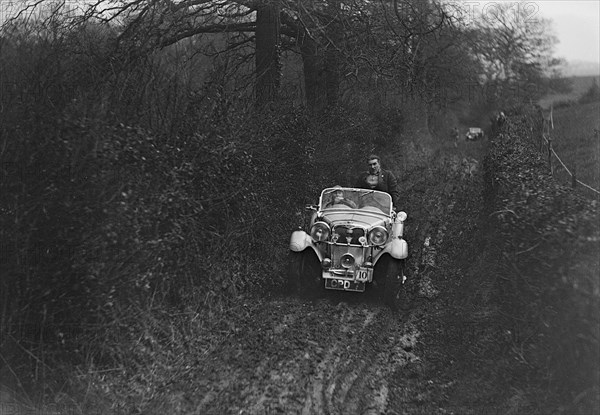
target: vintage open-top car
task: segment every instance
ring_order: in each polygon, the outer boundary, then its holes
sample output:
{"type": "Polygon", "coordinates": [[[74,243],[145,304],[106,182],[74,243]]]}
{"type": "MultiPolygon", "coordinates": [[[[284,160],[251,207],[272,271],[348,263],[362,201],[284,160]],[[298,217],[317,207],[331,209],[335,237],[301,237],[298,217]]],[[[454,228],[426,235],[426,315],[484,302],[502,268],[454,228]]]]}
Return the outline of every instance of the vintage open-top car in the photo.
{"type": "Polygon", "coordinates": [[[477,127],[470,127],[465,136],[466,141],[467,140],[471,140],[473,141],[484,137],[484,133],[482,129],[477,127]]]}
{"type": "Polygon", "coordinates": [[[300,229],[293,231],[290,240],[291,259],[290,264],[291,285],[304,292],[308,292],[322,289],[363,292],[369,284],[374,282],[384,300],[391,306],[397,307],[405,279],[405,260],[408,255],[408,244],[403,238],[404,221],[408,218],[405,212],[397,212],[393,211],[391,195],[380,191],[336,186],[324,189],[321,193],[318,205],[307,206],[313,213],[307,231],[300,229]]]}

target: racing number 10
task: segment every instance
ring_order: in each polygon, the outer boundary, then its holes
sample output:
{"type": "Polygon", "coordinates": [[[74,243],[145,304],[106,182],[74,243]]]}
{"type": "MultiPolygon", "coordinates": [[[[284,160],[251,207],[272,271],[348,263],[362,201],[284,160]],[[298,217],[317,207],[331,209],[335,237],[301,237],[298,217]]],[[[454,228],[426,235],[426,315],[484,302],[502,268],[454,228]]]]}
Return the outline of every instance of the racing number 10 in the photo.
{"type": "Polygon", "coordinates": [[[356,279],[357,281],[366,282],[368,279],[368,274],[366,270],[358,270],[356,274],[356,279]]]}

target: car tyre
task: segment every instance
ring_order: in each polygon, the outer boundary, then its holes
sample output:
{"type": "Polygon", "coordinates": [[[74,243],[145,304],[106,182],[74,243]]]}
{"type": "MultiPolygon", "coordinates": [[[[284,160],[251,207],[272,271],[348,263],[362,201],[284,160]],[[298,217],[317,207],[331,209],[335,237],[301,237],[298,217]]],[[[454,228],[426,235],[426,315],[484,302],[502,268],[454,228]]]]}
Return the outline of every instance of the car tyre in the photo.
{"type": "Polygon", "coordinates": [[[292,293],[298,293],[305,296],[314,296],[320,291],[321,277],[321,265],[315,253],[310,248],[300,252],[290,252],[290,259],[288,265],[288,287],[292,293]]]}
{"type": "Polygon", "coordinates": [[[381,276],[382,288],[382,296],[383,302],[393,310],[401,309],[405,310],[408,306],[406,291],[403,281],[405,270],[405,260],[399,260],[387,255],[385,257],[380,259],[378,268],[381,276]],[[382,260],[384,263],[379,264],[382,260]]]}
{"type": "Polygon", "coordinates": [[[290,294],[294,294],[299,291],[300,283],[300,272],[302,260],[302,252],[298,252],[290,251],[288,256],[287,269],[287,273],[286,288],[290,294]]]}

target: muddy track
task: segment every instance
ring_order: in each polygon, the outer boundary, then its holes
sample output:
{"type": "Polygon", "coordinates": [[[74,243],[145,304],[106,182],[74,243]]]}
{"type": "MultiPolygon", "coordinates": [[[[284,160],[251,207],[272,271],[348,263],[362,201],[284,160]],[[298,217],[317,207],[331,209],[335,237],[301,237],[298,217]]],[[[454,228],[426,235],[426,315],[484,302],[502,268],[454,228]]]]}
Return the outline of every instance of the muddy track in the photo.
{"type": "Polygon", "coordinates": [[[419,359],[415,352],[419,335],[415,322],[409,317],[393,313],[386,307],[374,303],[338,302],[326,297],[314,303],[295,299],[277,299],[267,304],[255,317],[267,319],[267,314],[274,310],[282,311],[276,323],[261,325],[254,334],[244,331],[222,348],[218,355],[204,365],[202,376],[210,379],[210,386],[201,394],[205,397],[195,404],[195,413],[235,413],[244,414],[277,413],[318,414],[385,413],[388,397],[388,377],[404,365],[419,359]],[[265,343],[258,346],[255,341],[260,335],[265,343]]]}
{"type": "Polygon", "coordinates": [[[399,317],[382,308],[374,309],[364,306],[351,308],[343,304],[344,313],[340,321],[342,329],[338,332],[337,341],[328,348],[322,361],[317,365],[316,372],[311,378],[301,414],[323,413],[328,414],[369,413],[378,414],[384,412],[387,403],[388,389],[386,378],[392,370],[418,358],[412,351],[416,344],[419,332],[399,317]]]}
{"type": "MultiPolygon", "coordinates": [[[[394,413],[388,411],[390,384],[406,364],[420,362],[419,350],[420,322],[414,310],[406,313],[392,311],[370,293],[363,294],[327,292],[318,299],[306,299],[290,296],[275,298],[256,307],[249,307],[246,320],[237,322],[240,329],[219,347],[218,352],[198,365],[199,369],[193,376],[205,379],[205,387],[197,391],[198,402],[193,398],[193,413],[228,414],[269,414],[273,413],[314,414],[371,414],[394,413]]],[[[416,274],[434,264],[436,251],[429,235],[419,232],[420,242],[414,254],[415,262],[412,267],[412,278],[418,279],[416,274]]],[[[432,291],[431,282],[425,277],[423,286],[417,286],[414,295],[426,298],[432,291]]]]}
{"type": "MultiPolygon", "coordinates": [[[[402,399],[398,400],[399,380],[423,365],[422,359],[428,359],[421,343],[424,322],[421,307],[438,295],[435,280],[438,252],[447,232],[444,220],[431,221],[423,216],[415,221],[407,236],[412,244],[409,264],[410,294],[414,303],[409,312],[394,312],[384,305],[369,292],[363,294],[327,292],[317,299],[284,296],[249,305],[245,320],[235,322],[237,328],[213,353],[196,363],[193,378],[205,380],[191,395],[188,391],[184,413],[213,414],[392,414],[402,411],[402,399]]],[[[445,217],[453,214],[454,204],[444,192],[435,190],[426,197],[414,203],[423,203],[416,208],[429,214],[433,208],[442,210],[445,217]]]]}

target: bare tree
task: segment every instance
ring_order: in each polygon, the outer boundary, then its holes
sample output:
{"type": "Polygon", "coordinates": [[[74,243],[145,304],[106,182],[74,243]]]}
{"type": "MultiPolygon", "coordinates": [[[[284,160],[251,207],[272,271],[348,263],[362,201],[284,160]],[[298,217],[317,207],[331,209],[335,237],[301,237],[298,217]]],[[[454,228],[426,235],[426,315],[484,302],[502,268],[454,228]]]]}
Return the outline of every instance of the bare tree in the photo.
{"type": "Polygon", "coordinates": [[[521,98],[511,93],[507,96],[507,91],[519,88],[530,98],[534,98],[529,94],[540,93],[547,77],[560,62],[552,56],[557,40],[550,30],[549,21],[538,17],[531,13],[526,3],[493,3],[493,5],[485,9],[481,19],[475,19],[473,28],[469,32],[469,43],[472,52],[482,64],[482,73],[488,85],[495,85],[497,98],[504,94],[503,99],[521,98]]]}
{"type": "Polygon", "coordinates": [[[117,1],[99,0],[78,14],[78,18],[110,24],[117,31],[116,44],[128,56],[140,56],[201,35],[219,38],[231,34],[212,54],[237,53],[245,56],[239,59],[248,63],[250,54],[254,61],[254,89],[257,106],[277,99],[281,82],[281,54],[285,49],[297,52],[302,58],[306,105],[316,111],[338,105],[341,89],[371,89],[373,83],[395,88],[429,100],[444,99],[444,86],[464,75],[469,59],[464,54],[462,30],[457,19],[448,12],[446,7],[433,0],[382,0],[376,1],[354,0],[179,0],[123,0],[117,1]]]}
{"type": "Polygon", "coordinates": [[[273,1],[258,6],[256,16],[256,50],[255,54],[256,64],[256,100],[259,105],[263,105],[276,99],[279,91],[281,74],[280,71],[280,8],[277,1],[273,1]]]}

